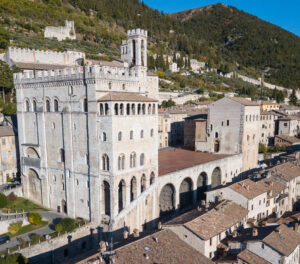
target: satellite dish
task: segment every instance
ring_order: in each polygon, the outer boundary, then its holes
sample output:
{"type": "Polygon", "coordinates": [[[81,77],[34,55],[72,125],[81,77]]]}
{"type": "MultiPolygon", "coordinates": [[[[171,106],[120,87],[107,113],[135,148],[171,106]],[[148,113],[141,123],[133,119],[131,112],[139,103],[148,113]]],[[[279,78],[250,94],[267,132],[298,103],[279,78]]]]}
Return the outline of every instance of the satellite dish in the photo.
{"type": "Polygon", "coordinates": [[[146,251],[150,251],[150,248],[147,246],[145,246],[144,249],[146,251]]]}

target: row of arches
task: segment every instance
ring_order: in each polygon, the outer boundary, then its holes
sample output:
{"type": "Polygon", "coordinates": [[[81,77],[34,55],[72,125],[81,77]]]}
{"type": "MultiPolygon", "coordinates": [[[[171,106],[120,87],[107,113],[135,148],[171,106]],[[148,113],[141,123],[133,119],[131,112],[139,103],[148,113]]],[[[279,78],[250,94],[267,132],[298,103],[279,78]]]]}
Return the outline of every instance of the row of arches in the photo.
{"type": "MultiPolygon", "coordinates": [[[[142,174],[142,175],[139,182],[139,187],[138,184],[138,180],[136,176],[132,176],[131,180],[130,180],[128,188],[126,188],[126,183],[124,179],[120,180],[118,187],[117,197],[118,201],[118,212],[121,212],[125,207],[127,202],[128,203],[134,201],[137,197],[138,193],[142,193],[146,190],[147,186],[147,181],[146,174],[142,174]],[[126,195],[126,191],[127,189],[130,193],[126,195]],[[126,201],[127,198],[129,198],[129,201],[126,201]]],[[[111,207],[110,202],[111,192],[110,185],[107,181],[103,181],[103,190],[104,212],[107,216],[111,214],[111,207]]],[[[155,181],[155,175],[153,171],[150,175],[150,179],[149,180],[151,186],[155,181]]]]}
{"type": "MultiPolygon", "coordinates": [[[[149,115],[153,114],[152,115],[156,114],[156,104],[154,104],[148,103],[150,104],[142,103],[126,103],[128,104],[122,103],[115,103],[113,107],[113,114],[116,115],[149,115]]],[[[110,115],[110,111],[108,103],[100,103],[99,106],[99,112],[101,116],[110,115]]]]}
{"type": "Polygon", "coordinates": [[[190,177],[184,178],[180,185],[177,191],[172,183],[168,183],[162,188],[160,192],[159,201],[160,215],[162,216],[167,214],[175,210],[177,206],[175,196],[178,190],[179,201],[177,201],[180,209],[189,207],[193,205],[195,201],[200,201],[205,198],[205,192],[210,188],[214,188],[221,185],[221,171],[219,167],[216,167],[213,171],[211,176],[212,180],[211,186],[208,186],[208,177],[206,172],[200,173],[197,179],[196,187],[193,181],[190,177]]]}

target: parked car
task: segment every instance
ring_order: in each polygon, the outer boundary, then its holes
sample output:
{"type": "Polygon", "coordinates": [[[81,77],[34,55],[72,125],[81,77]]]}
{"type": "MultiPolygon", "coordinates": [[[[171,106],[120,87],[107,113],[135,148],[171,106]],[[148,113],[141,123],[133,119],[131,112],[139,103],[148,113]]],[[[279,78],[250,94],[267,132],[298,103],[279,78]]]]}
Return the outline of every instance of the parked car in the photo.
{"type": "Polygon", "coordinates": [[[10,237],[7,235],[3,235],[5,236],[0,236],[0,244],[8,243],[10,241],[10,237]]]}

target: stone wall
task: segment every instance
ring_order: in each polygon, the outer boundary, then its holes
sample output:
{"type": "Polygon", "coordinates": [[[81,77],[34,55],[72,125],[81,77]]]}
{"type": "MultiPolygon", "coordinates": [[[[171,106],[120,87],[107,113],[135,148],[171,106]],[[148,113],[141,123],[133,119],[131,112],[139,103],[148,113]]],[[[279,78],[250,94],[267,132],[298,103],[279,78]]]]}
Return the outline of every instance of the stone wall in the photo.
{"type": "Polygon", "coordinates": [[[25,218],[23,218],[23,214],[16,215],[16,217],[15,219],[13,215],[2,216],[4,215],[1,216],[0,221],[0,235],[8,232],[8,227],[9,229],[10,224],[15,223],[22,223],[22,225],[28,225],[29,223],[27,219],[26,212],[25,214],[25,218]],[[7,217],[10,219],[5,220],[5,217],[7,217]]]}

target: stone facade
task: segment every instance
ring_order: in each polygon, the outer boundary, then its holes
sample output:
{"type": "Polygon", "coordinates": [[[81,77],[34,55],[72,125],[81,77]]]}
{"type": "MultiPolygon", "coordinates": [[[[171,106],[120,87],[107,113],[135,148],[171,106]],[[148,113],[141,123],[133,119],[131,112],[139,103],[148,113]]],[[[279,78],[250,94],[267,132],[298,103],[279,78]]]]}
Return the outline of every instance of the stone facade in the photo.
{"type": "Polygon", "coordinates": [[[267,146],[269,145],[273,145],[274,144],[275,130],[276,126],[275,128],[276,121],[278,118],[278,114],[277,116],[274,112],[268,111],[262,111],[260,117],[260,125],[259,123],[260,129],[260,134],[259,132],[260,137],[259,142],[262,143],[267,146]]]}
{"type": "Polygon", "coordinates": [[[55,27],[51,26],[47,26],[45,29],[44,36],[46,38],[55,38],[60,41],[67,39],[72,39],[72,40],[76,39],[76,35],[75,30],[74,21],[70,21],[66,20],[65,22],[65,26],[55,27]]]}

